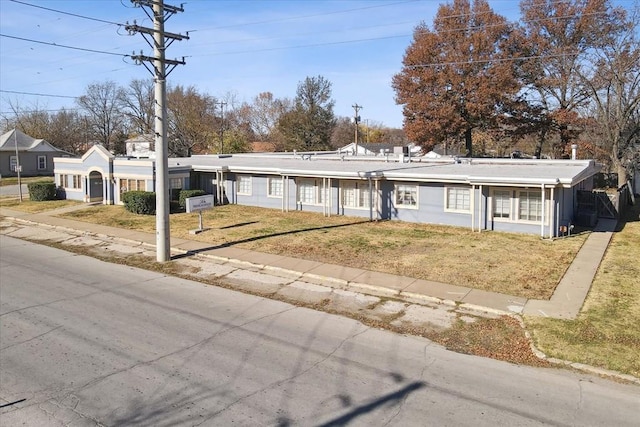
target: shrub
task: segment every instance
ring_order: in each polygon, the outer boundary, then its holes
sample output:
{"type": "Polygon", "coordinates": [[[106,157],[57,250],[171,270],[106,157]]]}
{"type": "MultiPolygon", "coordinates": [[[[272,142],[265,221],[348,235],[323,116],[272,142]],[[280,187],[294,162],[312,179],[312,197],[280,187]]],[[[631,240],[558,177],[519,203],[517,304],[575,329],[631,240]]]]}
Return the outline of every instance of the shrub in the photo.
{"type": "Polygon", "coordinates": [[[179,204],[182,209],[186,209],[186,199],[188,198],[202,196],[207,194],[205,191],[201,190],[181,190],[179,196],[179,204]]]}
{"type": "Polygon", "coordinates": [[[137,191],[127,191],[122,196],[122,200],[127,211],[137,214],[153,215],[156,211],[156,197],[155,192],[137,191]]]}
{"type": "Polygon", "coordinates": [[[28,188],[30,200],[37,201],[56,200],[56,186],[54,182],[48,181],[37,181],[35,182],[28,183],[28,188]]]}

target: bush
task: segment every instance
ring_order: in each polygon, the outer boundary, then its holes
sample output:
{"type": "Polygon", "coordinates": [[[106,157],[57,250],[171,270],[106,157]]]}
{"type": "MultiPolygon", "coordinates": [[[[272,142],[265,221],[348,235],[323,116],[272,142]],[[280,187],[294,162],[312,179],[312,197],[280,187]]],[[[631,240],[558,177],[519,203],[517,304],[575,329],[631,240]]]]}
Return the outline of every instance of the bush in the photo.
{"type": "Polygon", "coordinates": [[[153,215],[156,211],[156,196],[155,192],[137,191],[128,191],[123,194],[121,199],[127,211],[137,214],[153,215]]]}
{"type": "Polygon", "coordinates": [[[56,200],[56,183],[49,181],[37,181],[35,182],[28,183],[28,188],[30,200],[35,201],[39,201],[56,200]]]}
{"type": "Polygon", "coordinates": [[[181,190],[179,196],[179,204],[182,209],[186,209],[186,199],[188,198],[202,196],[207,194],[205,191],[201,190],[181,190]]]}

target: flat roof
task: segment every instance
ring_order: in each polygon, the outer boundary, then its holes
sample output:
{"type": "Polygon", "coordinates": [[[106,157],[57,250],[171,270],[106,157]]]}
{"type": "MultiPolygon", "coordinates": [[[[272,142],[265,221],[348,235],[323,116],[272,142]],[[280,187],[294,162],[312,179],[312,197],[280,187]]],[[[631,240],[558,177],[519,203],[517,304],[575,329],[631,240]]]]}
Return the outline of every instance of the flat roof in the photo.
{"type": "Polygon", "coordinates": [[[195,171],[210,172],[222,170],[237,173],[336,178],[349,179],[391,179],[395,181],[465,183],[480,185],[484,184],[501,185],[556,185],[571,186],[599,172],[600,168],[593,160],[563,160],[452,158],[429,159],[422,157],[411,158],[411,162],[399,162],[398,157],[390,156],[387,161],[384,157],[329,156],[325,155],[299,154],[262,155],[258,154],[236,154],[232,155],[200,155],[187,158],[169,158],[169,168],[189,166],[195,171]]]}

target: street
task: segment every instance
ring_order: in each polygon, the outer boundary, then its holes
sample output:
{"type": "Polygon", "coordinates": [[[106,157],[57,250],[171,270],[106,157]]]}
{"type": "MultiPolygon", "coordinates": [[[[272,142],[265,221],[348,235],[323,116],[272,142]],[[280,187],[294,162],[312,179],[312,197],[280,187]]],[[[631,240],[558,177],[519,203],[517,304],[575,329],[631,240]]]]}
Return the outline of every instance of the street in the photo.
{"type": "Polygon", "coordinates": [[[539,369],[450,352],[425,339],[370,328],[354,320],[157,273],[114,264],[0,235],[0,425],[42,426],[69,425],[236,425],[373,426],[384,425],[527,426],[531,425],[616,426],[637,425],[640,408],[640,388],[561,369],[539,369]]]}

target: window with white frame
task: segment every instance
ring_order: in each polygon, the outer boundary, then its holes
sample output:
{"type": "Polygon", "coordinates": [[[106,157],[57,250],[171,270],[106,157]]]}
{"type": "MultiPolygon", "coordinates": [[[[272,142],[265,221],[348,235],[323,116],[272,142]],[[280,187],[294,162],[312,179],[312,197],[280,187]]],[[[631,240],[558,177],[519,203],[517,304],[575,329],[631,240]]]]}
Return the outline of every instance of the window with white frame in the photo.
{"type": "Polygon", "coordinates": [[[324,199],[320,186],[318,184],[318,180],[314,179],[303,178],[298,180],[298,199],[300,203],[307,204],[317,205],[322,203],[324,199]]]}
{"type": "Polygon", "coordinates": [[[72,176],[72,187],[70,188],[77,189],[81,189],[82,187],[82,179],[81,175],[75,174],[73,175],[72,176]]]}
{"type": "Polygon", "coordinates": [[[529,190],[518,191],[518,219],[526,221],[542,221],[542,208],[543,204],[541,191],[529,190]]]}
{"type": "Polygon", "coordinates": [[[129,191],[146,191],[146,180],[128,179],[120,179],[120,193],[121,195],[129,191]]]}
{"type": "Polygon", "coordinates": [[[342,206],[348,208],[370,208],[370,200],[369,187],[367,183],[355,181],[340,181],[341,197],[342,206]]]}
{"type": "Polygon", "coordinates": [[[236,179],[237,189],[237,194],[242,195],[251,195],[252,189],[252,180],[250,175],[238,175],[236,179]]]}
{"type": "Polygon", "coordinates": [[[68,187],[68,175],[64,174],[60,174],[59,177],[58,183],[59,187],[66,188],[68,187]]]}
{"type": "Polygon", "coordinates": [[[18,161],[16,156],[10,156],[10,169],[12,172],[16,172],[17,171],[17,167],[18,161]]]}
{"type": "Polygon", "coordinates": [[[470,188],[460,187],[445,187],[446,200],[445,204],[446,208],[445,210],[451,211],[470,212],[470,188]]]}
{"type": "Polygon", "coordinates": [[[507,219],[511,217],[511,208],[512,190],[497,189],[493,191],[492,206],[492,214],[493,218],[503,218],[507,219]]]}
{"type": "Polygon", "coordinates": [[[46,170],[47,166],[47,157],[43,155],[39,155],[37,158],[37,169],[40,170],[46,170]]]}
{"type": "Polygon", "coordinates": [[[417,208],[418,204],[418,185],[396,184],[395,187],[395,203],[396,207],[408,207],[417,208]]]}
{"type": "Polygon", "coordinates": [[[281,177],[268,177],[268,197],[276,197],[281,198],[283,195],[283,181],[281,177]]]}

